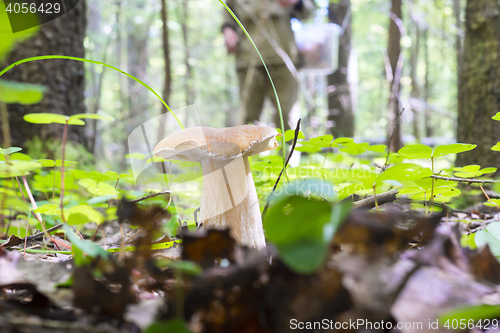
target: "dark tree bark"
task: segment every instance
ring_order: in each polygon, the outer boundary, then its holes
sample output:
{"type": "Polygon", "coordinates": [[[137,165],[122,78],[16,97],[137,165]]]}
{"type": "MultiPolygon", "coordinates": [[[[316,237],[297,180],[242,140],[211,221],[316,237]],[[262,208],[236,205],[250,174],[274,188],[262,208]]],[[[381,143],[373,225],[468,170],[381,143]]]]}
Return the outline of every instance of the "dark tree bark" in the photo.
{"type": "Polygon", "coordinates": [[[457,137],[458,142],[478,144],[477,148],[470,152],[458,154],[456,164],[460,166],[470,164],[478,164],[484,167],[500,167],[500,153],[490,150],[500,139],[500,122],[491,119],[500,109],[500,68],[499,64],[500,54],[500,0],[468,0],[466,8],[465,37],[463,68],[460,74],[457,137]]]}
{"type": "MultiPolygon", "coordinates": [[[[7,104],[13,146],[25,147],[27,141],[35,136],[39,136],[43,140],[50,138],[62,139],[62,125],[41,125],[29,124],[23,120],[24,115],[31,113],[53,113],[71,115],[85,112],[84,99],[84,67],[82,62],[55,59],[57,60],[44,60],[25,63],[7,72],[1,79],[45,85],[48,89],[40,103],[32,105],[7,104]]],[[[33,37],[16,45],[0,67],[4,67],[24,58],[45,55],[61,55],[83,57],[85,52],[83,43],[86,27],[86,5],[85,0],[80,0],[79,4],[66,14],[52,21],[40,26],[37,34],[33,37]]],[[[79,142],[88,147],[83,126],[70,126],[68,133],[68,139],[79,142]]],[[[42,0],[36,0],[36,4],[40,4],[42,0]]]]}
{"type": "Polygon", "coordinates": [[[402,0],[392,0],[389,31],[388,52],[389,63],[391,67],[392,75],[392,79],[390,83],[390,90],[389,105],[388,109],[389,113],[388,129],[389,146],[392,151],[398,151],[402,146],[400,119],[399,120],[400,108],[399,98],[400,92],[400,80],[401,74],[397,71],[401,50],[401,43],[400,45],[401,33],[398,24],[401,20],[402,16],[402,0]]]}
{"type": "Polygon", "coordinates": [[[336,23],[345,29],[339,40],[338,68],[335,72],[327,76],[328,90],[328,120],[332,122],[330,129],[331,134],[337,137],[343,136],[348,137],[354,136],[354,118],[351,93],[350,86],[348,82],[348,74],[349,60],[351,49],[351,35],[352,35],[350,10],[351,0],[341,0],[336,3],[330,3],[329,8],[329,18],[332,23],[336,23]]]}
{"type": "MultiPolygon", "coordinates": [[[[168,105],[171,92],[172,74],[171,69],[170,48],[169,41],[168,18],[168,5],[167,0],[160,0],[161,4],[162,35],[162,42],[164,62],[165,69],[164,71],[165,79],[164,77],[163,99],[168,105]]],[[[160,120],[162,123],[159,128],[157,136],[157,143],[164,138],[165,118],[163,116],[160,120]]],[[[161,113],[164,114],[169,111],[161,104],[161,113]]]]}
{"type": "MultiPolygon", "coordinates": [[[[165,67],[165,77],[163,93],[163,97],[164,101],[168,104],[169,99],[171,91],[171,84],[172,80],[171,73],[171,67],[170,52],[169,41],[168,18],[168,5],[167,0],[160,0],[162,8],[161,10],[162,28],[162,33],[163,51],[165,67]]],[[[166,108],[162,108],[162,113],[167,112],[166,108]]]]}

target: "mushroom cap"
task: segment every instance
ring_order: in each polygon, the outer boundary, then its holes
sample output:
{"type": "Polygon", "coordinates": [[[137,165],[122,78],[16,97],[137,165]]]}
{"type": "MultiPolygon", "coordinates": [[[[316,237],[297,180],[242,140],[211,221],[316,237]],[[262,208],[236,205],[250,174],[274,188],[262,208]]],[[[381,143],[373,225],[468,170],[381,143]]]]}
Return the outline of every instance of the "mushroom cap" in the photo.
{"type": "Polygon", "coordinates": [[[154,150],[155,155],[163,157],[165,159],[173,159],[187,161],[194,161],[198,162],[205,158],[222,159],[227,159],[234,158],[242,154],[244,156],[251,156],[261,152],[274,149],[278,147],[276,136],[280,134],[274,128],[262,126],[250,125],[239,126],[224,128],[198,127],[188,128],[172,134],[165,138],[157,144],[154,150]]]}

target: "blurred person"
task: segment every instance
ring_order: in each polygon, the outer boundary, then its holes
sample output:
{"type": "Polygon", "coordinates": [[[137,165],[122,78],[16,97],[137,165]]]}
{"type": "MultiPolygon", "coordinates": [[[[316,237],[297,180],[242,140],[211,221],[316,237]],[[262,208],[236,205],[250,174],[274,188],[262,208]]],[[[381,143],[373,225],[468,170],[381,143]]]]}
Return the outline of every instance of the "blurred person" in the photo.
{"type": "MultiPolygon", "coordinates": [[[[289,121],[289,114],[297,98],[298,85],[296,80],[289,68],[299,65],[299,55],[291,25],[291,19],[295,18],[300,20],[308,18],[315,7],[310,0],[227,0],[226,4],[238,18],[254,41],[262,56],[268,68],[278,95],[283,115],[285,130],[290,128],[289,121]]],[[[270,81],[257,53],[249,40],[232,16],[224,8],[224,20],[222,29],[228,54],[236,54],[236,67],[239,83],[241,112],[240,123],[255,123],[259,121],[266,96],[270,98],[275,110],[273,120],[276,126],[280,126],[280,118],[274,93],[270,81]]]]}

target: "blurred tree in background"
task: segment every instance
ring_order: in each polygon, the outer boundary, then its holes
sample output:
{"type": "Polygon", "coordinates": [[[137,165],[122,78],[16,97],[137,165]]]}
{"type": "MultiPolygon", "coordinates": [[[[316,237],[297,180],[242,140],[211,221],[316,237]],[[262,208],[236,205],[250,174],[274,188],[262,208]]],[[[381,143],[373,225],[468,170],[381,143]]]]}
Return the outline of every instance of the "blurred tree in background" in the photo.
{"type": "Polygon", "coordinates": [[[469,164],[478,164],[486,166],[498,166],[500,162],[500,155],[491,152],[491,148],[500,140],[500,122],[490,120],[500,109],[500,68],[499,64],[500,54],[500,0],[467,0],[465,27],[466,26],[463,67],[460,72],[457,141],[462,142],[473,142],[479,146],[473,151],[457,157],[457,164],[461,166],[469,164]]]}
{"type": "MultiPolygon", "coordinates": [[[[46,60],[26,63],[6,73],[1,79],[44,85],[47,89],[40,103],[30,105],[14,104],[7,104],[11,136],[11,145],[25,147],[27,142],[36,135],[43,140],[51,138],[61,139],[61,127],[57,125],[49,125],[37,126],[24,122],[23,117],[26,113],[43,112],[71,115],[85,112],[84,96],[85,76],[83,63],[66,60],[46,60]]],[[[71,11],[57,19],[40,26],[36,35],[16,45],[0,66],[3,68],[19,60],[29,57],[53,54],[80,57],[84,57],[85,52],[83,42],[86,32],[86,0],[80,0],[79,4],[71,11]]],[[[73,126],[69,132],[69,139],[80,143],[88,148],[88,142],[83,127],[73,126]]],[[[35,1],[38,5],[43,1],[35,1]]]]}
{"type": "MultiPolygon", "coordinates": [[[[493,145],[465,135],[475,131],[461,131],[461,125],[471,121],[472,102],[466,89],[479,88],[488,80],[470,76],[475,66],[468,63],[481,45],[493,45],[486,39],[493,36],[495,17],[488,16],[480,26],[472,20],[474,6],[468,6],[467,42],[462,44],[465,0],[410,0],[403,3],[398,0],[316,0],[317,12],[307,23],[332,21],[342,26],[339,49],[339,69],[330,76],[297,75],[301,81],[296,116],[305,119],[303,128],[306,135],[326,133],[335,122],[334,135],[354,135],[358,140],[385,144],[394,127],[390,120],[404,108],[400,121],[401,143],[420,142],[431,145],[455,142],[458,114],[458,141],[480,143],[488,149],[493,145]],[[475,78],[460,89],[463,99],[458,113],[457,81],[459,71],[462,77],[475,78]],[[397,96],[390,96],[394,82],[397,96]],[[396,73],[398,63],[402,65],[400,73],[396,73]]],[[[220,28],[222,9],[219,1],[185,0],[118,0],[108,1],[86,0],[68,14],[41,27],[37,36],[17,45],[2,67],[25,57],[46,54],[67,54],[102,61],[125,70],[144,81],[163,96],[174,111],[194,103],[202,126],[233,126],[238,118],[238,87],[234,71],[234,60],[227,56],[220,28]],[[89,23],[85,32],[85,11],[89,23]]],[[[7,79],[44,84],[48,90],[42,102],[31,106],[9,105],[14,144],[21,145],[35,134],[43,139],[52,136],[51,126],[43,126],[43,133],[34,131],[21,117],[28,112],[52,112],[68,114],[85,112],[109,114],[117,119],[113,127],[90,120],[84,129],[73,127],[70,139],[85,145],[96,157],[99,168],[127,168],[128,135],[135,127],[167,111],[156,98],[141,85],[119,73],[94,65],[61,60],[50,60],[24,64],[6,74],[7,79]]],[[[474,110],[484,110],[483,120],[494,115],[494,110],[475,103],[474,110]]],[[[495,126],[478,120],[474,130],[484,134],[483,126],[495,126]]],[[[264,121],[271,121],[272,106],[265,105],[264,121]]],[[[481,95],[477,102],[492,101],[492,96],[481,95]]],[[[179,116],[185,122],[185,113],[179,116]]],[[[488,58],[480,64],[486,66],[488,58]]]]}
{"type": "Polygon", "coordinates": [[[354,120],[351,89],[348,80],[349,61],[351,54],[351,40],[352,34],[351,15],[352,13],[350,0],[339,0],[341,1],[329,3],[329,21],[333,23],[338,24],[341,28],[339,40],[338,67],[336,71],[327,77],[328,83],[327,89],[328,99],[328,120],[333,122],[330,131],[335,137],[344,136],[350,137],[354,136],[354,120]]]}

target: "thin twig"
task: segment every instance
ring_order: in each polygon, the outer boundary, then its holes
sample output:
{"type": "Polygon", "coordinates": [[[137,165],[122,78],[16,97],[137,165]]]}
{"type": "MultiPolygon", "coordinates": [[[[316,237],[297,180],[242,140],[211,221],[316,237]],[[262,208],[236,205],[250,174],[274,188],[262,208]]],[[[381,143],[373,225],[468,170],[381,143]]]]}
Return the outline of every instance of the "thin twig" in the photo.
{"type": "Polygon", "coordinates": [[[356,208],[362,208],[367,209],[381,205],[385,203],[392,202],[396,200],[396,196],[399,192],[398,189],[392,189],[392,190],[379,194],[377,194],[375,198],[375,196],[371,196],[367,198],[353,202],[353,207],[356,208]]]}
{"type": "Polygon", "coordinates": [[[66,222],[64,214],[64,192],[65,188],[64,177],[65,170],[64,166],[65,162],[65,147],[67,139],[69,117],[68,117],[65,123],[64,127],[63,136],[62,146],[61,177],[60,199],[60,203],[61,217],[64,223],[66,223],[66,222]]]}
{"type": "MultiPolygon", "coordinates": [[[[30,236],[29,235],[26,239],[27,241],[31,241],[36,240],[43,237],[45,234],[44,232],[40,232],[34,235],[30,236]]],[[[61,228],[63,224],[59,224],[55,226],[46,230],[47,233],[49,233],[53,231],[57,230],[61,228]]]]}
{"type": "Polygon", "coordinates": [[[439,179],[447,181],[452,181],[470,183],[477,183],[481,184],[494,183],[500,182],[500,181],[490,180],[469,179],[465,178],[449,177],[435,175],[431,175],[430,177],[435,179],[439,179]]]}
{"type": "Polygon", "coordinates": [[[145,196],[137,199],[132,200],[129,202],[139,202],[149,198],[165,194],[171,194],[172,192],[171,190],[167,190],[165,191],[159,192],[148,195],[145,196]]]}
{"type": "Polygon", "coordinates": [[[295,149],[296,144],[298,139],[300,128],[301,119],[299,117],[299,119],[296,126],[294,139],[292,145],[291,149],[287,158],[285,162],[285,164],[280,173],[274,185],[270,195],[268,197],[262,215],[262,220],[264,220],[266,214],[269,207],[271,198],[277,187],[283,173],[288,164],[291,157],[295,149]]]}
{"type": "MultiPolygon", "coordinates": [[[[54,239],[51,235],[47,233],[47,230],[43,221],[33,210],[30,210],[31,214],[35,217],[42,227],[43,231],[49,239],[51,239],[55,244],[59,243],[61,245],[65,247],[67,247],[66,245],[59,242],[58,240],[54,239]]],[[[15,177],[17,181],[20,190],[24,201],[27,205],[27,203],[22,190],[20,183],[17,177],[15,177]]],[[[25,188],[28,193],[31,193],[29,186],[27,182],[24,183],[25,187],[25,188]]],[[[36,204],[33,199],[33,207],[36,207],[36,204]]],[[[31,194],[31,198],[33,198],[31,194]]]]}
{"type": "Polygon", "coordinates": [[[491,204],[495,205],[495,206],[497,210],[497,219],[500,219],[500,214],[499,209],[500,209],[499,205],[495,202],[491,200],[491,199],[485,191],[483,187],[480,184],[480,187],[483,193],[487,199],[491,204]]]}

